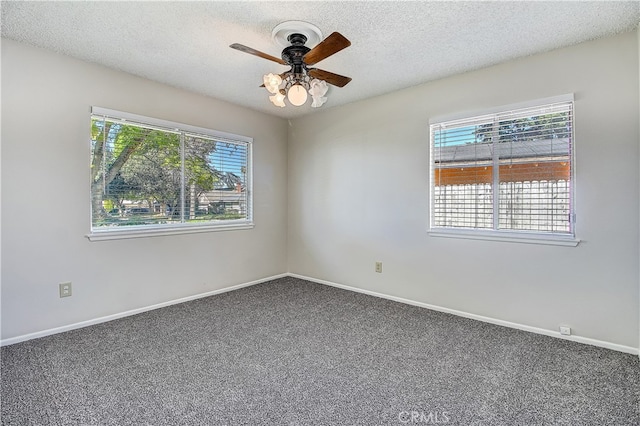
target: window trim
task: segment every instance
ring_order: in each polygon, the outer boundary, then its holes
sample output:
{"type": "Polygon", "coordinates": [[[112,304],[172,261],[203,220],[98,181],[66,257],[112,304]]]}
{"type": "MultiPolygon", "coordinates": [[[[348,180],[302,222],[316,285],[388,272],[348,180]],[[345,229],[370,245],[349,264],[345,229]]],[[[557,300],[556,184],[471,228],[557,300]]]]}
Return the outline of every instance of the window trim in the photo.
{"type": "Polygon", "coordinates": [[[542,233],[538,233],[527,231],[520,231],[516,232],[512,231],[481,230],[440,228],[435,227],[427,230],[427,233],[431,236],[436,237],[466,239],[493,241],[533,244],[567,246],[575,247],[579,244],[581,240],[573,236],[565,236],[542,233]]]}
{"type": "Polygon", "coordinates": [[[575,143],[572,143],[571,156],[570,194],[572,206],[571,216],[572,232],[565,234],[558,234],[521,230],[516,231],[512,230],[460,228],[437,227],[432,225],[433,219],[434,196],[433,185],[434,167],[433,160],[433,142],[431,138],[431,126],[439,123],[466,119],[486,115],[503,114],[515,110],[543,106],[549,104],[568,102],[574,103],[572,111],[573,126],[572,131],[575,135],[575,101],[573,93],[561,95],[473,111],[436,116],[429,119],[429,195],[428,199],[429,211],[427,234],[433,237],[468,239],[533,244],[539,244],[575,247],[582,241],[576,237],[575,218],[576,193],[575,188],[575,143]]]}
{"type": "MultiPolygon", "coordinates": [[[[131,226],[120,228],[94,228],[90,222],[90,232],[84,236],[90,241],[100,241],[187,234],[209,232],[252,229],[255,227],[253,219],[253,138],[249,137],[161,119],[160,119],[101,107],[91,106],[90,115],[100,115],[110,119],[124,122],[129,121],[157,127],[162,130],[175,131],[198,134],[232,142],[242,142],[247,144],[247,172],[246,181],[248,209],[247,207],[247,219],[228,220],[216,222],[212,221],[205,224],[201,223],[180,223],[168,225],[153,225],[131,226]]],[[[91,213],[91,197],[89,197],[89,210],[91,213]]]]}
{"type": "Polygon", "coordinates": [[[230,221],[226,221],[222,224],[209,224],[205,225],[199,224],[193,224],[165,225],[161,226],[153,225],[147,225],[143,227],[128,226],[127,229],[112,228],[108,230],[94,230],[85,236],[91,241],[100,241],[138,238],[198,233],[207,232],[225,231],[234,230],[252,229],[256,226],[252,222],[248,223],[244,221],[241,223],[225,223],[230,221]]]}

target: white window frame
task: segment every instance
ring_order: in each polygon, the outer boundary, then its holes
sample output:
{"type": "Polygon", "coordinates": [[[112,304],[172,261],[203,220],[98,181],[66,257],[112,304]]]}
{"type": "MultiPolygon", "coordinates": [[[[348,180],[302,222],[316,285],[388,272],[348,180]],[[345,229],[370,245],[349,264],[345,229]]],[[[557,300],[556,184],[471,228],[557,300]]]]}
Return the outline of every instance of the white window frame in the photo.
{"type": "Polygon", "coordinates": [[[111,109],[93,106],[90,111],[92,116],[99,115],[122,121],[130,121],[172,131],[179,131],[211,137],[217,140],[246,143],[247,149],[247,172],[246,177],[247,205],[247,215],[245,219],[213,221],[204,223],[183,223],[118,227],[93,228],[91,217],[91,197],[89,197],[90,231],[86,236],[90,241],[98,241],[185,234],[208,232],[250,229],[254,228],[253,215],[253,201],[252,146],[253,138],[176,122],[149,117],[111,109]]]}
{"type": "MultiPolygon", "coordinates": [[[[513,104],[472,112],[454,114],[443,116],[434,117],[429,120],[429,162],[430,166],[429,183],[429,227],[427,231],[430,236],[437,237],[470,239],[535,244],[543,244],[576,247],[580,241],[575,234],[575,223],[576,219],[575,208],[576,201],[575,190],[575,108],[573,108],[573,115],[570,182],[570,209],[571,233],[545,233],[532,231],[514,230],[440,227],[433,226],[434,218],[434,179],[435,173],[434,160],[434,146],[432,126],[446,122],[508,112],[514,110],[536,107],[557,103],[574,102],[573,94],[562,95],[513,104]]],[[[498,213],[494,209],[494,215],[498,213]]]]}

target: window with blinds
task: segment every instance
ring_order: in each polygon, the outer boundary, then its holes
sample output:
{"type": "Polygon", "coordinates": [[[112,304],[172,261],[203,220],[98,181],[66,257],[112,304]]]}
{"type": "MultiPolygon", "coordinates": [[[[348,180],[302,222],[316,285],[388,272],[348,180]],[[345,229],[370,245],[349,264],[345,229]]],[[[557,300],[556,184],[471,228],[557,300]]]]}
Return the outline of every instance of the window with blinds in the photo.
{"type": "Polygon", "coordinates": [[[215,227],[248,224],[252,221],[251,202],[251,171],[250,166],[251,144],[250,138],[124,113],[93,107],[91,118],[91,223],[93,233],[131,230],[200,227],[215,227]]]}
{"type": "Polygon", "coordinates": [[[432,122],[430,126],[431,150],[431,229],[483,230],[573,236],[573,182],[572,178],[573,156],[573,101],[571,100],[447,121],[432,122]]]}

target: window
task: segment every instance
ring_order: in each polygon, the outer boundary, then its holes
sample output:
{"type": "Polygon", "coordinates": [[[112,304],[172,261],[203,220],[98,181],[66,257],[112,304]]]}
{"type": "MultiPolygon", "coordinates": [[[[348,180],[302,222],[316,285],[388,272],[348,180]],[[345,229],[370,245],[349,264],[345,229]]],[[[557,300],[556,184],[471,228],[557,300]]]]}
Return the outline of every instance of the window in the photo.
{"type": "Polygon", "coordinates": [[[236,228],[252,227],[251,190],[251,138],[94,107],[91,116],[91,239],[106,239],[236,228]]]}
{"type": "Polygon", "coordinates": [[[574,238],[573,187],[573,99],[562,97],[531,106],[516,108],[505,108],[501,111],[459,119],[432,121],[430,125],[431,151],[431,206],[430,231],[437,235],[519,239],[569,241],[577,243],[574,238]]]}

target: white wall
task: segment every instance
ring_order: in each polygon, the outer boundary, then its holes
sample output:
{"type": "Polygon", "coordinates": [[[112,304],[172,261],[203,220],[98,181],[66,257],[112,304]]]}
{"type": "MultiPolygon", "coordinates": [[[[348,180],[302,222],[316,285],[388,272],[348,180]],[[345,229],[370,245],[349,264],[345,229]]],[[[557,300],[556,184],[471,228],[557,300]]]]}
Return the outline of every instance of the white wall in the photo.
{"type": "Polygon", "coordinates": [[[634,348],[638,348],[639,252],[639,121],[638,38],[634,32],[542,54],[445,79],[293,120],[289,133],[289,270],[293,273],[527,326],[557,331],[559,324],[569,325],[575,335],[634,348]],[[433,117],[526,101],[574,92],[575,98],[576,201],[578,248],[441,238],[427,236],[429,191],[428,120],[433,117]],[[384,261],[384,274],[374,273],[375,260],[384,261]]]}
{"type": "Polygon", "coordinates": [[[286,190],[287,125],[285,120],[31,47],[2,39],[2,340],[7,339],[252,281],[286,272],[287,195],[286,190]],[[255,229],[219,232],[113,241],[89,242],[84,236],[90,228],[89,169],[89,108],[93,105],[104,107],[253,137],[255,229]],[[58,282],[73,281],[73,297],[62,299],[58,298],[58,282]]]}
{"type": "Polygon", "coordinates": [[[2,39],[2,247],[2,340],[280,274],[288,270],[295,273],[475,314],[551,330],[564,323],[578,335],[637,348],[639,332],[639,149],[639,31],[526,58],[293,120],[288,134],[285,120],[2,39]],[[434,238],[426,235],[428,204],[428,117],[507,104],[571,92],[576,96],[577,234],[584,241],[576,248],[434,238]],[[254,137],[255,229],[249,230],[90,243],[84,236],[89,231],[89,106],[100,106],[254,137]],[[58,299],[58,282],[73,281],[74,297],[58,299]],[[373,262],[384,261],[384,274],[373,273],[373,262]]]}

